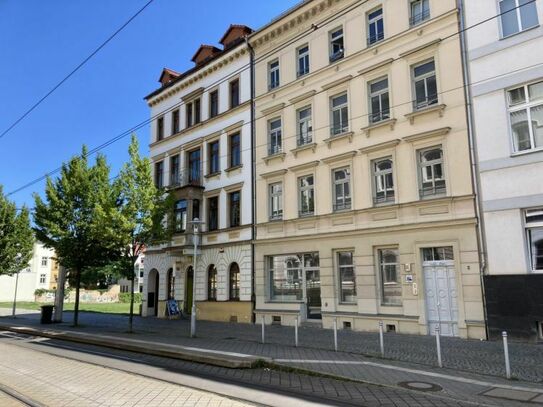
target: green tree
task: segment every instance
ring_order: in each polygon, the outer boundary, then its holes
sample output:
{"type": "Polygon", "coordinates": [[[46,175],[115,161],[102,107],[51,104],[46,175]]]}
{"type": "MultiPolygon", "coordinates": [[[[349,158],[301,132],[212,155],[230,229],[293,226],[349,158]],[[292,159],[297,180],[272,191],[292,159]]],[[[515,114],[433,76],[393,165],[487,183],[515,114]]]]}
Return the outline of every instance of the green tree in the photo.
{"type": "Polygon", "coordinates": [[[9,201],[3,194],[2,186],[0,184],[0,275],[6,274],[11,275],[18,272],[28,264],[32,257],[34,237],[30,224],[30,218],[28,209],[24,207],[18,212],[14,203],[9,201]]]}
{"type": "Polygon", "coordinates": [[[118,197],[118,205],[114,215],[105,214],[105,218],[115,218],[113,225],[120,239],[119,247],[122,251],[119,268],[122,275],[131,281],[131,290],[129,328],[130,333],[133,328],[134,289],[135,269],[135,264],[138,258],[145,250],[150,245],[168,241],[171,236],[171,228],[165,224],[166,215],[172,206],[171,198],[161,189],[156,188],[151,173],[151,165],[149,159],[140,157],[139,152],[139,144],[136,136],[132,134],[132,139],[129,148],[130,159],[122,168],[119,176],[114,183],[113,189],[118,197]]]}
{"type": "Polygon", "coordinates": [[[104,156],[98,155],[94,166],[89,166],[86,147],[82,147],[82,155],[73,157],[68,163],[63,165],[60,176],[54,180],[48,178],[45,190],[45,201],[35,193],[35,212],[34,217],[36,237],[46,245],[55,250],[59,263],[68,270],[68,278],[75,283],[76,294],[73,325],[78,326],[79,302],[79,293],[83,274],[116,260],[119,255],[116,244],[118,239],[108,220],[100,214],[111,213],[117,204],[109,178],[110,171],[104,156]]]}

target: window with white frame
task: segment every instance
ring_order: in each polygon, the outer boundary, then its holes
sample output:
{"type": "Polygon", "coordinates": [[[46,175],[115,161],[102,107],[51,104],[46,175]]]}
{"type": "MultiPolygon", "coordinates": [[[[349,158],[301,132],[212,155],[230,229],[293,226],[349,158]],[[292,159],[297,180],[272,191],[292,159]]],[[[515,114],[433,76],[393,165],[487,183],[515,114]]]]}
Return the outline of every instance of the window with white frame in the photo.
{"type": "Polygon", "coordinates": [[[353,252],[350,251],[337,252],[338,277],[339,277],[340,302],[345,303],[356,303],[356,282],[355,269],[353,259],[353,252]]]}
{"type": "Polygon", "coordinates": [[[369,83],[369,90],[370,118],[370,123],[376,123],[390,118],[390,110],[388,78],[384,77],[373,81],[369,83]]]}
{"type": "Polygon", "coordinates": [[[269,141],[269,147],[268,154],[271,155],[279,153],[282,151],[282,125],[281,118],[271,119],[268,123],[269,141]]]}
{"type": "Polygon", "coordinates": [[[187,226],[187,200],[183,199],[176,201],[174,208],[174,230],[179,233],[185,231],[187,226]]]}
{"type": "Polygon", "coordinates": [[[40,284],[45,284],[46,282],[46,274],[40,274],[40,281],[39,279],[40,284]]]}
{"type": "Polygon", "coordinates": [[[402,305],[402,291],[400,278],[399,259],[399,251],[395,248],[387,248],[385,249],[379,249],[378,254],[379,268],[381,283],[381,296],[382,294],[381,302],[385,305],[402,305]]]}
{"type": "Polygon", "coordinates": [[[297,127],[298,131],[297,138],[297,146],[301,146],[306,145],[312,143],[312,110],[310,106],[297,110],[297,127]]]}
{"type": "Polygon", "coordinates": [[[538,25],[537,7],[535,1],[531,0],[502,0],[499,2],[501,21],[502,37],[506,37],[528,29],[538,25]]]}
{"type": "Polygon", "coordinates": [[[541,208],[526,210],[525,215],[525,221],[529,255],[530,259],[531,270],[535,272],[543,272],[543,207],[541,208]]]}
{"type": "Polygon", "coordinates": [[[446,193],[446,186],[443,165],[443,151],[441,146],[418,150],[420,193],[421,197],[438,195],[446,193]]]}
{"type": "Polygon", "coordinates": [[[335,96],[330,99],[331,119],[331,135],[333,136],[341,134],[347,132],[349,128],[348,117],[348,98],[347,93],[343,93],[343,94],[335,96]]]}
{"type": "Polygon", "coordinates": [[[299,212],[300,216],[308,216],[314,214],[314,175],[307,175],[298,178],[299,192],[299,212]]]}
{"type": "Polygon", "coordinates": [[[438,99],[435,66],[435,62],[432,58],[432,60],[416,65],[412,67],[414,94],[415,98],[414,102],[414,109],[421,109],[438,103],[438,99]]]}
{"type": "Polygon", "coordinates": [[[268,85],[269,89],[273,89],[279,86],[280,84],[280,73],[279,60],[275,60],[271,62],[270,62],[268,66],[269,76],[269,80],[268,85]]]}
{"type": "Polygon", "coordinates": [[[308,74],[310,69],[309,66],[309,44],[308,46],[307,44],[302,46],[297,49],[297,77],[302,76],[308,74]]]}
{"type": "Polygon", "coordinates": [[[41,259],[41,265],[42,267],[46,267],[48,264],[48,257],[44,256],[41,259]]]}
{"type": "Polygon", "coordinates": [[[421,23],[426,20],[430,18],[430,9],[429,0],[412,0],[410,3],[410,25],[413,26],[421,23]]]}
{"type": "Polygon", "coordinates": [[[512,89],[507,92],[511,130],[513,139],[514,152],[518,152],[536,149],[543,147],[543,81],[526,85],[512,89]]]}
{"type": "Polygon", "coordinates": [[[270,212],[269,215],[270,220],[275,220],[282,219],[283,214],[282,201],[282,182],[278,182],[269,185],[269,208],[270,212]]]}
{"type": "Polygon", "coordinates": [[[351,209],[350,177],[350,168],[342,168],[340,169],[336,169],[332,171],[333,183],[333,210],[336,211],[351,209]]]}
{"type": "Polygon", "coordinates": [[[374,182],[374,203],[376,204],[390,202],[395,202],[395,196],[393,174],[393,164],[392,160],[389,156],[388,158],[377,159],[372,161],[372,165],[374,182]]]}
{"type": "Polygon", "coordinates": [[[384,9],[380,8],[368,13],[367,17],[368,35],[367,42],[369,46],[380,41],[384,39],[384,23],[383,10],[384,9]]]}
{"type": "Polygon", "coordinates": [[[344,57],[344,37],[343,28],[339,27],[329,32],[330,62],[336,61],[344,57]]]}
{"type": "Polygon", "coordinates": [[[282,255],[278,256],[270,256],[266,258],[269,280],[270,300],[283,302],[296,301],[302,300],[303,292],[303,255],[282,255]]]}

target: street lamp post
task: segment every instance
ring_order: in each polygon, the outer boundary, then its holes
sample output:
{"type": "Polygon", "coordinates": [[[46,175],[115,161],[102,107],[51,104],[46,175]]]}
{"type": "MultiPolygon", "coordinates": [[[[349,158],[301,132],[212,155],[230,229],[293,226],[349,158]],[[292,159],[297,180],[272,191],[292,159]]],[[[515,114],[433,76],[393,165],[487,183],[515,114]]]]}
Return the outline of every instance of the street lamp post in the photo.
{"type": "Polygon", "coordinates": [[[192,222],[193,226],[193,246],[194,244],[193,253],[193,280],[192,295],[191,316],[190,337],[194,338],[196,334],[196,304],[195,300],[196,294],[196,275],[197,255],[199,232],[199,225],[204,223],[197,218],[194,218],[192,222]]]}

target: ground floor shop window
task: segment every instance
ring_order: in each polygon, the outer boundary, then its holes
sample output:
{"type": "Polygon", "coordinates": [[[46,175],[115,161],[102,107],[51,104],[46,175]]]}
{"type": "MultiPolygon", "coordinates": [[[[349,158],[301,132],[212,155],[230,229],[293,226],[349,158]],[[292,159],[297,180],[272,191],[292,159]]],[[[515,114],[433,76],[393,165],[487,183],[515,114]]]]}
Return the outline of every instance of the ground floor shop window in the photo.
{"type": "Polygon", "coordinates": [[[272,256],[266,258],[267,269],[269,280],[269,296],[272,301],[286,302],[297,301],[301,301],[306,297],[309,291],[313,297],[317,284],[320,298],[320,278],[315,278],[319,273],[319,257],[318,253],[306,253],[304,254],[299,254],[272,256]]]}
{"type": "Polygon", "coordinates": [[[527,210],[525,215],[526,223],[526,230],[531,269],[539,272],[543,271],[543,208],[539,208],[537,209],[527,210]]]}
{"type": "Polygon", "coordinates": [[[344,303],[352,303],[356,302],[356,280],[353,259],[353,252],[337,252],[337,258],[339,275],[340,297],[340,301],[344,303]]]}
{"type": "Polygon", "coordinates": [[[385,249],[379,249],[378,254],[379,268],[381,283],[381,301],[383,305],[402,305],[402,290],[400,278],[399,259],[399,251],[395,248],[387,248],[385,249]]]}

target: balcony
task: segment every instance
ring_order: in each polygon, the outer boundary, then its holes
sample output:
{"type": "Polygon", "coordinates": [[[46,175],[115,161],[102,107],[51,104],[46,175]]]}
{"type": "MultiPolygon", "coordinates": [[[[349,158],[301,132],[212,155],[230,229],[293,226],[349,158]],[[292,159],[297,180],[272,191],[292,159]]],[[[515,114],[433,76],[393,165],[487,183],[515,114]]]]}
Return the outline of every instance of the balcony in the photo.
{"type": "Polygon", "coordinates": [[[186,187],[190,186],[197,187],[203,187],[203,181],[202,172],[200,168],[195,169],[188,169],[183,171],[171,173],[170,180],[168,187],[170,189],[174,189],[186,187]]]}

